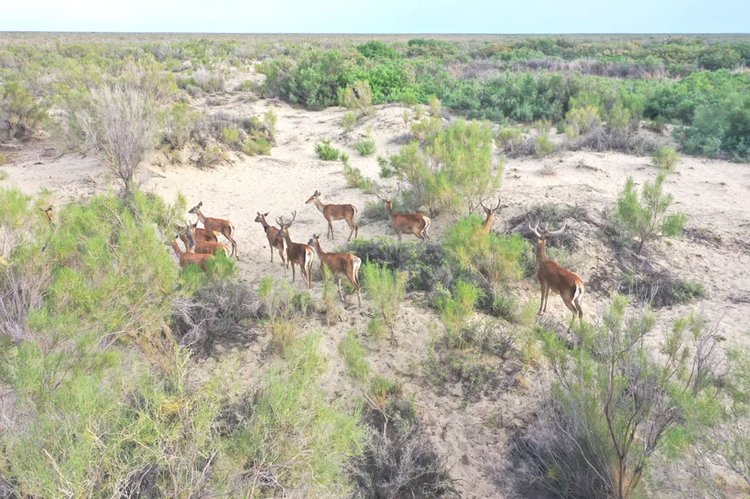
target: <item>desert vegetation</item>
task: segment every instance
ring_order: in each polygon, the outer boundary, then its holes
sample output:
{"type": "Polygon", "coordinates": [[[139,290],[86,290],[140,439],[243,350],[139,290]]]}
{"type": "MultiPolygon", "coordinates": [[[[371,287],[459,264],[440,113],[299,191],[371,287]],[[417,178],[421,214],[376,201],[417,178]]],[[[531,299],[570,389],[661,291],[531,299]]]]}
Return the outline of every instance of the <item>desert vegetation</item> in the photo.
{"type": "Polygon", "coordinates": [[[4,34],[0,46],[0,447],[0,497],[660,497],[735,497],[750,494],[748,423],[750,388],[746,317],[750,300],[742,278],[750,247],[740,231],[749,221],[744,165],[750,158],[750,43],[744,36],[478,37],[254,37],[151,35],[110,38],[4,34]]]}

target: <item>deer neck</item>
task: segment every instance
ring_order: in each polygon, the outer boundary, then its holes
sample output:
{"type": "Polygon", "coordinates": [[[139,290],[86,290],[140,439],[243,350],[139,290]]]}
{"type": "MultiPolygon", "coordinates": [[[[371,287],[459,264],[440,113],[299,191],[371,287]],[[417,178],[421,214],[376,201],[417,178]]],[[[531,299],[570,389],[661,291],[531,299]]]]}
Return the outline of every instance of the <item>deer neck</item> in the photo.
{"type": "Polygon", "coordinates": [[[261,219],[260,222],[263,228],[264,232],[266,232],[267,233],[270,227],[270,225],[264,220],[266,219],[261,219]]]}
{"type": "Polygon", "coordinates": [[[489,232],[491,229],[494,223],[495,216],[494,211],[487,216],[482,229],[486,232],[489,232]]]}
{"type": "Polygon", "coordinates": [[[388,203],[386,203],[386,209],[389,216],[392,217],[393,215],[393,213],[392,204],[388,203]]]}
{"type": "Polygon", "coordinates": [[[172,246],[175,252],[178,256],[182,256],[184,252],[179,246],[179,245],[176,240],[172,240],[172,246]]]}
{"type": "Polygon", "coordinates": [[[325,205],[321,202],[319,198],[315,198],[314,201],[314,203],[318,210],[322,213],[324,213],[325,205]]]}
{"type": "Polygon", "coordinates": [[[537,246],[536,251],[536,255],[538,263],[541,264],[546,261],[547,261],[546,248],[546,241],[540,241],[537,246]]]}
{"type": "Polygon", "coordinates": [[[199,209],[196,213],[196,214],[198,217],[198,218],[204,225],[205,227],[205,221],[206,217],[204,216],[200,210],[199,209]]]}
{"type": "Polygon", "coordinates": [[[291,246],[292,242],[290,236],[288,232],[288,228],[284,228],[280,229],[280,232],[282,236],[286,242],[288,246],[291,246]]]}
{"type": "Polygon", "coordinates": [[[318,255],[322,262],[324,256],[328,253],[324,252],[320,245],[320,243],[316,241],[314,245],[314,247],[318,255]]]}

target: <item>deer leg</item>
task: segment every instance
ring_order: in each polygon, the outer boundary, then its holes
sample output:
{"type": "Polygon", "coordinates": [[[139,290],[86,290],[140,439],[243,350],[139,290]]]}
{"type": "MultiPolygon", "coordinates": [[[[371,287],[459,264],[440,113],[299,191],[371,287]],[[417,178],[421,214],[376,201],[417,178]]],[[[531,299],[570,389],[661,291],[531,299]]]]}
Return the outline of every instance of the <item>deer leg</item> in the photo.
{"type": "MultiPolygon", "coordinates": [[[[581,303],[581,298],[579,295],[578,297],[574,299],[573,303],[575,304],[580,324],[582,325],[582,313],[583,315],[581,303]]],[[[575,318],[575,313],[574,315],[574,320],[575,318]]]]}
{"type": "Polygon", "coordinates": [[[342,302],[346,303],[346,301],[344,298],[341,287],[341,277],[338,277],[337,283],[339,296],[342,301],[342,302]]]}
{"type": "Polygon", "coordinates": [[[352,221],[353,222],[349,223],[351,229],[349,237],[346,241],[350,241],[353,233],[356,240],[357,236],[358,230],[358,225],[352,221]]]}
{"type": "Polygon", "coordinates": [[[543,313],[543,306],[544,304],[546,287],[544,283],[540,281],[541,295],[540,304],[539,309],[537,315],[542,315],[543,313]]]}
{"type": "Polygon", "coordinates": [[[548,303],[548,297],[551,289],[549,285],[546,286],[546,287],[544,299],[544,305],[543,312],[546,312],[546,308],[548,303]]]}
{"type": "Polygon", "coordinates": [[[396,232],[398,237],[398,241],[400,242],[402,241],[402,237],[401,232],[397,231],[396,232]]]}
{"type": "Polygon", "coordinates": [[[563,297],[563,300],[565,304],[573,313],[573,315],[570,323],[568,327],[568,332],[569,332],[572,326],[579,311],[576,305],[570,297],[567,298],[563,297]]]}
{"type": "Polygon", "coordinates": [[[270,247],[271,259],[271,263],[273,263],[273,259],[274,247],[271,243],[269,246],[270,247]]]}
{"type": "Polygon", "coordinates": [[[329,239],[333,239],[334,237],[334,233],[332,224],[331,220],[327,220],[328,224],[328,234],[327,234],[329,239]]]}
{"type": "MultiPolygon", "coordinates": [[[[295,264],[292,260],[291,265],[291,266],[293,277],[293,282],[295,282],[296,275],[295,272],[295,264]]],[[[302,267],[301,270],[302,272],[302,267]]]]}

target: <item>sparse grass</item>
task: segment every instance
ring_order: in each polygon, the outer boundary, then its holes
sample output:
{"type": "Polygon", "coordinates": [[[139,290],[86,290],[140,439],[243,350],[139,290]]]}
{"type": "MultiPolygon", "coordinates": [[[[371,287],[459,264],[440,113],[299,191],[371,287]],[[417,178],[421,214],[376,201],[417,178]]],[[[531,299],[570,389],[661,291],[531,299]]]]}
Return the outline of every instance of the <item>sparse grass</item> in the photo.
{"type": "Polygon", "coordinates": [[[276,351],[283,354],[288,347],[292,344],[297,336],[297,332],[299,325],[298,321],[307,315],[311,302],[309,293],[296,291],[287,280],[277,281],[270,277],[266,277],[260,281],[258,296],[263,303],[266,316],[266,327],[271,336],[271,344],[276,351]]]}
{"type": "Polygon", "coordinates": [[[348,132],[353,130],[359,120],[358,116],[354,111],[350,111],[345,113],[342,117],[341,122],[342,127],[348,132]]]}
{"type": "Polygon", "coordinates": [[[343,357],[346,367],[347,375],[352,378],[355,382],[365,385],[369,382],[371,370],[366,358],[366,352],[361,343],[355,331],[350,331],[343,340],[339,343],[338,348],[339,354],[343,357]]]}
{"type": "Polygon", "coordinates": [[[389,331],[391,343],[396,343],[395,332],[398,314],[406,293],[406,284],[409,278],[408,273],[401,271],[394,271],[384,266],[368,262],[363,266],[362,273],[364,280],[364,285],[370,300],[374,303],[378,314],[389,331]]]}

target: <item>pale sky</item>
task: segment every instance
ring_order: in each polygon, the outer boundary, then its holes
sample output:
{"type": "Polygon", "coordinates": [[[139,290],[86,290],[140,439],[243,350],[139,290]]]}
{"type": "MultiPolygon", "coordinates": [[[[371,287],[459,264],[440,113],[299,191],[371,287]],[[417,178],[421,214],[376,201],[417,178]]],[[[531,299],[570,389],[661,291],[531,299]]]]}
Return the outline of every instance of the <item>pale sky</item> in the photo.
{"type": "Polygon", "coordinates": [[[71,31],[247,33],[750,33],[750,0],[460,0],[378,0],[366,2],[339,0],[88,0],[0,0],[0,31],[71,31]]]}

